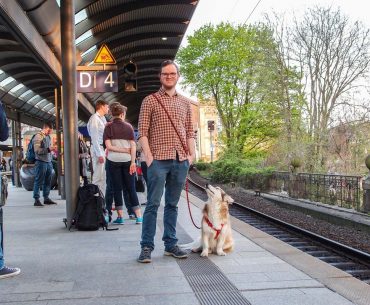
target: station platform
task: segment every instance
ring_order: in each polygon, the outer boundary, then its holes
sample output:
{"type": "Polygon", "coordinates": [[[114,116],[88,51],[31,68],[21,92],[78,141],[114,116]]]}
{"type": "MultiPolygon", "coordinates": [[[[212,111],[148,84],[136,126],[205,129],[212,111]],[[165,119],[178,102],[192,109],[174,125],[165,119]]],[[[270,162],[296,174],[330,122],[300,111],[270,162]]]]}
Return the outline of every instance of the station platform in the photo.
{"type": "MultiPolygon", "coordinates": [[[[156,248],[152,254],[152,264],[141,264],[135,261],[140,251],[139,244],[142,225],[136,225],[135,221],[126,219],[125,224],[117,231],[69,232],[62,222],[66,209],[64,200],[58,200],[57,192],[52,190],[51,197],[59,205],[40,208],[33,207],[32,192],[10,186],[8,202],[4,209],[5,262],[9,266],[22,268],[21,274],[15,277],[0,280],[0,304],[19,305],[89,305],[148,304],[153,305],[242,304],[265,305],[348,305],[353,304],[366,305],[370,304],[370,286],[333,267],[290,246],[232,217],[233,234],[235,241],[235,251],[223,257],[211,255],[207,258],[202,258],[197,254],[191,254],[189,258],[180,260],[163,255],[164,248],[161,240],[163,208],[159,212],[157,225],[156,248]]],[[[188,243],[198,238],[200,233],[191,222],[186,201],[184,195],[179,203],[178,234],[180,244],[188,243]]],[[[199,224],[204,203],[190,194],[191,208],[195,222],[199,224]]]]}

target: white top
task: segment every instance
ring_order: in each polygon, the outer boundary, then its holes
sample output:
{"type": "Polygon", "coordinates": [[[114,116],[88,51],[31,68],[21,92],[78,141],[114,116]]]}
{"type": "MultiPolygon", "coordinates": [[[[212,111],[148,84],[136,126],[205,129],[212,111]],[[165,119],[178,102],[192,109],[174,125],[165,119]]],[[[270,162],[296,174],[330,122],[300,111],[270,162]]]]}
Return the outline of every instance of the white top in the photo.
{"type": "MultiPolygon", "coordinates": [[[[108,152],[107,159],[113,162],[126,162],[131,161],[131,155],[128,153],[117,152],[111,151],[108,150],[108,152]]],[[[114,147],[115,146],[122,148],[131,148],[130,142],[129,140],[117,139],[111,139],[111,143],[114,147]]]]}
{"type": "Polygon", "coordinates": [[[105,155],[104,150],[102,145],[103,143],[103,135],[105,126],[107,122],[105,116],[100,116],[99,113],[94,113],[90,118],[87,125],[87,128],[91,138],[91,151],[92,155],[99,157],[104,157],[105,155]]]}

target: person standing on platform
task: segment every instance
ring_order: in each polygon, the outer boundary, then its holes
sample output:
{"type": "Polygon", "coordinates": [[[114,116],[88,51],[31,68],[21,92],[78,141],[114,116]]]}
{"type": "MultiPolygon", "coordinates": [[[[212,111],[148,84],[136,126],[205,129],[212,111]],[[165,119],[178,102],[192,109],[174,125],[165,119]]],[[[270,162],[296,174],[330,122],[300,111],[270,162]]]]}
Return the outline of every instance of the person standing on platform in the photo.
{"type": "Polygon", "coordinates": [[[52,205],[57,203],[52,201],[49,197],[51,186],[52,174],[53,170],[51,150],[55,149],[51,147],[51,140],[50,135],[52,131],[52,124],[49,122],[45,122],[43,125],[43,129],[33,137],[33,144],[35,155],[36,162],[35,163],[35,175],[34,186],[33,190],[34,206],[39,207],[44,207],[40,200],[40,189],[42,185],[42,188],[45,205],[52,205]]]}
{"type": "Polygon", "coordinates": [[[136,156],[136,145],[134,135],[134,131],[131,125],[124,121],[127,108],[119,103],[115,103],[111,105],[111,112],[113,117],[113,121],[108,123],[104,131],[104,141],[107,148],[107,167],[111,182],[113,186],[114,193],[119,193],[121,196],[115,196],[115,206],[118,216],[116,220],[112,222],[119,225],[124,224],[123,213],[123,205],[122,192],[124,188],[127,190],[132,210],[135,214],[136,218],[136,224],[142,224],[142,218],[140,206],[135,188],[136,156]]]}
{"type": "Polygon", "coordinates": [[[88,148],[83,138],[82,134],[78,132],[79,153],[79,166],[80,176],[83,180],[83,185],[87,185],[88,183],[87,173],[88,167],[89,157],[90,157],[88,148]]]}
{"type": "Polygon", "coordinates": [[[177,93],[176,85],[180,76],[178,66],[171,60],[162,62],[159,76],[161,84],[159,91],[146,97],[142,103],[139,118],[139,140],[146,158],[148,186],[147,205],[144,212],[141,239],[141,252],[137,260],[141,263],[151,263],[151,253],[154,249],[154,238],[156,230],[157,213],[165,187],[164,227],[163,238],[165,249],[164,254],[178,258],[185,258],[189,255],[177,246],[178,240],[176,236],[176,225],[178,213],[178,203],[190,165],[193,161],[195,156],[195,145],[191,105],[190,100],[177,93]]]}
{"type": "Polygon", "coordinates": [[[133,211],[131,206],[129,193],[126,188],[125,185],[122,185],[122,191],[115,191],[113,186],[113,182],[111,182],[111,175],[109,171],[108,165],[107,161],[105,166],[106,172],[106,191],[105,195],[106,209],[107,209],[110,216],[112,216],[113,200],[116,202],[119,202],[121,196],[122,198],[122,192],[123,194],[124,202],[130,219],[136,219],[136,217],[134,211],[133,211]]]}
{"type": "MultiPolygon", "coordinates": [[[[2,181],[0,176],[0,234],[0,279],[6,278],[17,275],[22,271],[18,268],[12,268],[5,265],[4,257],[3,227],[3,212],[2,207],[6,199],[3,193],[1,192],[2,188],[2,181]]],[[[1,102],[0,103],[0,141],[6,141],[9,135],[9,131],[5,111],[1,102]]]]}
{"type": "Polygon", "coordinates": [[[102,193],[105,194],[106,185],[105,162],[105,151],[103,145],[103,135],[105,126],[107,122],[105,116],[109,111],[109,107],[108,103],[102,100],[96,102],[95,108],[96,112],[90,118],[87,125],[87,128],[91,138],[91,152],[92,164],[93,172],[92,183],[98,186],[102,193]]]}
{"type": "Polygon", "coordinates": [[[7,164],[5,158],[3,158],[1,159],[2,171],[5,171],[3,172],[7,171],[7,164]]]}

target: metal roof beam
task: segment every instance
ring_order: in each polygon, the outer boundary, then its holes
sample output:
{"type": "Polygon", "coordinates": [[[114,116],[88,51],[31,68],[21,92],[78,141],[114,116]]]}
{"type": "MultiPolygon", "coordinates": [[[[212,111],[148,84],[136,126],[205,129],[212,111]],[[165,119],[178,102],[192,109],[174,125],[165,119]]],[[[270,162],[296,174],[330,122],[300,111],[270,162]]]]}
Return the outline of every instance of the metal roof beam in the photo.
{"type": "Polygon", "coordinates": [[[58,60],[29,19],[22,9],[16,1],[0,0],[0,10],[4,20],[8,26],[8,28],[13,30],[15,35],[26,45],[31,49],[43,66],[47,68],[50,74],[53,75],[56,81],[60,81],[62,78],[61,66],[58,60]]]}
{"type": "Polygon", "coordinates": [[[135,28],[144,26],[145,25],[166,24],[170,25],[175,24],[187,24],[184,22],[188,21],[184,18],[143,18],[145,19],[140,19],[123,23],[113,27],[107,29],[98,33],[94,33],[94,35],[80,42],[76,47],[83,52],[89,49],[95,45],[99,45],[107,41],[107,38],[111,37],[116,34],[122,32],[126,30],[131,30],[135,28]]]}
{"type": "Polygon", "coordinates": [[[155,6],[172,5],[176,4],[181,5],[191,5],[195,1],[191,0],[147,0],[145,1],[135,1],[124,3],[125,4],[120,3],[115,7],[111,7],[108,9],[99,13],[99,14],[92,16],[82,21],[76,25],[76,37],[80,36],[84,33],[91,29],[98,24],[106,20],[108,20],[118,15],[132,11],[155,6]]]}

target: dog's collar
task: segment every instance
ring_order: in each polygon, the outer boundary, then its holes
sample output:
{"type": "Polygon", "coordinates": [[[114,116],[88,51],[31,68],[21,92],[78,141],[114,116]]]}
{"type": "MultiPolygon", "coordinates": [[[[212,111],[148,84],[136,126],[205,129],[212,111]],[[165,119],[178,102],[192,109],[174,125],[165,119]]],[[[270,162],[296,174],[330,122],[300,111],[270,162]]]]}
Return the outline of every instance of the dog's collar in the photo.
{"type": "Polygon", "coordinates": [[[220,229],[216,229],[208,218],[209,217],[204,216],[204,218],[209,227],[213,229],[215,232],[216,230],[216,234],[215,239],[217,239],[221,232],[224,225],[225,224],[221,224],[221,228],[220,229]]]}

